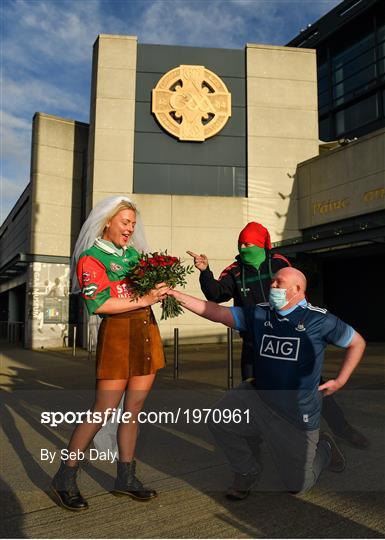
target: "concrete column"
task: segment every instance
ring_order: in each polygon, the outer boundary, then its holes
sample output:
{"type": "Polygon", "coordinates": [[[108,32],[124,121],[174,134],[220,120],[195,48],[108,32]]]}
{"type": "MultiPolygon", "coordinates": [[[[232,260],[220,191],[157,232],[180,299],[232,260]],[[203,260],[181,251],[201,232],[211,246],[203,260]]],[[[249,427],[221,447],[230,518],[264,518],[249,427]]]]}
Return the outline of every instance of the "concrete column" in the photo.
{"type": "Polygon", "coordinates": [[[87,148],[88,136],[88,125],[78,122],[40,113],[36,113],[33,120],[31,172],[31,223],[30,232],[31,236],[30,249],[31,253],[48,255],[71,256],[73,248],[81,226],[82,190],[85,162],[85,152],[87,148]]]}
{"type": "Polygon", "coordinates": [[[11,322],[19,322],[23,320],[21,317],[23,316],[23,315],[19,313],[18,300],[17,294],[16,294],[14,290],[10,289],[12,290],[9,290],[8,311],[8,321],[11,322]]]}
{"type": "Polygon", "coordinates": [[[89,151],[88,155],[87,200],[86,209],[88,214],[97,201],[107,196],[117,194],[131,194],[133,186],[133,172],[134,138],[136,69],[137,43],[137,37],[108,35],[99,35],[94,45],[91,98],[89,151]]]}
{"type": "Polygon", "coordinates": [[[297,164],[305,159],[318,155],[318,123],[316,61],[316,50],[307,49],[248,44],[246,48],[247,100],[247,144],[248,166],[248,219],[263,223],[270,231],[273,241],[299,236],[297,193],[294,177],[297,164]]]}

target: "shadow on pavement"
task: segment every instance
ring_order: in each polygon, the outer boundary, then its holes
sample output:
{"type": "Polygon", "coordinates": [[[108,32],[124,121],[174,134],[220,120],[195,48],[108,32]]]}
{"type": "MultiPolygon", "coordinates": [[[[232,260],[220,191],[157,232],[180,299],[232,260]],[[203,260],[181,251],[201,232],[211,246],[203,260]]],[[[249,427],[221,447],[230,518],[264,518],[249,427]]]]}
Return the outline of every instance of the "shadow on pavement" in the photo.
{"type": "MultiPolygon", "coordinates": [[[[147,537],[151,528],[151,517],[155,523],[166,510],[172,519],[157,528],[159,537],[210,537],[210,532],[226,537],[242,536],[253,537],[366,538],[384,536],[378,531],[385,528],[381,517],[383,510],[383,494],[379,488],[383,486],[372,461],[370,472],[361,469],[368,453],[352,450],[352,468],[337,477],[331,473],[323,473],[317,486],[307,495],[294,496],[278,491],[281,487],[268,462],[258,491],[252,493],[248,499],[238,502],[227,501],[223,493],[231,478],[223,459],[214,451],[213,443],[205,423],[182,423],[158,425],[145,424],[141,426],[138,447],[139,470],[146,483],[161,491],[160,508],[149,515],[143,505],[131,503],[134,514],[129,534],[121,537],[147,537]],[[148,522],[148,529],[140,522],[142,514],[148,522]],[[349,474],[357,479],[349,484],[346,479],[349,474]],[[360,476],[369,478],[367,486],[360,476]],[[206,518],[200,517],[206,508],[206,518]]],[[[18,493],[33,486],[44,492],[58,463],[42,464],[37,453],[42,441],[50,448],[66,448],[73,426],[47,427],[39,421],[42,410],[85,410],[92,404],[94,367],[86,356],[75,358],[59,352],[32,352],[14,348],[6,351],[9,363],[2,375],[2,417],[4,440],[7,444],[7,460],[2,460],[2,473],[1,494],[5,501],[2,507],[9,519],[3,520],[3,538],[26,537],[23,528],[24,515],[31,511],[20,504],[18,493]]],[[[208,360],[197,365],[185,365],[184,380],[172,381],[170,366],[160,374],[144,408],[151,411],[210,408],[224,392],[217,378],[224,380],[223,363],[212,370],[203,382],[202,371],[208,360]],[[193,380],[193,372],[199,372],[198,383],[193,380]]],[[[95,507],[95,513],[88,512],[61,522],[62,535],[70,537],[77,533],[70,528],[75,518],[82,537],[103,537],[103,528],[97,524],[109,524],[110,538],[120,537],[122,524],[116,519],[122,509],[128,520],[127,501],[109,498],[106,504],[112,511],[99,514],[105,491],[112,488],[115,470],[113,465],[101,466],[88,460],[82,468],[97,486],[90,495],[82,484],[86,479],[80,478],[79,484],[83,493],[95,507]]],[[[50,508],[52,523],[52,512],[62,521],[62,511],[53,506],[47,498],[35,510],[50,508]]],[[[364,374],[364,388],[378,383],[378,371],[364,374]]],[[[382,401],[376,395],[372,410],[380,414],[382,401]]],[[[368,405],[360,402],[358,410],[368,405]]],[[[376,418],[371,418],[372,425],[376,426],[376,418]]],[[[381,427],[377,439],[384,434],[381,427]]]]}

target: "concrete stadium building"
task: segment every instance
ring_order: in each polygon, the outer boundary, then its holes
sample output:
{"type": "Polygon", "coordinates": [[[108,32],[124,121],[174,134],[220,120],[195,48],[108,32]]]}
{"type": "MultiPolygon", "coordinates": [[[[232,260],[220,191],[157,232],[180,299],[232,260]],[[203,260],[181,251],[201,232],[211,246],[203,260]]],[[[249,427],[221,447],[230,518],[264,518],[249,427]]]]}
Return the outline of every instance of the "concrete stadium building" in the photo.
{"type": "MultiPolygon", "coordinates": [[[[345,1],[285,47],[250,44],[239,50],[139,44],[134,36],[99,35],[94,45],[89,125],[37,112],[32,120],[31,181],[0,228],[0,309],[3,335],[20,340],[29,348],[68,346],[74,325],[83,328],[82,304],[70,295],[69,271],[70,258],[82,223],[95,203],[108,195],[123,194],[131,196],[141,211],[152,250],[165,250],[188,261],[187,249],[207,254],[216,276],[236,255],[238,231],[250,220],[259,221],[269,229],[277,250],[286,254],[310,276],[310,301],[326,305],[372,340],[383,340],[383,317],[373,298],[384,296],[384,285],[379,276],[384,258],[385,204],[385,92],[384,88],[385,24],[381,1],[355,2],[345,1]],[[349,35],[351,41],[339,40],[349,25],[357,26],[357,19],[370,21],[349,35]],[[362,97],[349,79],[358,75],[364,78],[362,97]],[[368,103],[375,99],[376,118],[368,103]],[[181,89],[191,86],[188,99],[181,89]],[[371,119],[365,123],[365,110],[371,119]]],[[[181,339],[218,340],[226,334],[222,328],[187,313],[177,319],[160,322],[163,338],[171,339],[174,326],[179,327],[181,339]]],[[[197,272],[189,277],[187,293],[200,294],[197,272]]],[[[84,329],[78,339],[84,342],[84,329]]]]}

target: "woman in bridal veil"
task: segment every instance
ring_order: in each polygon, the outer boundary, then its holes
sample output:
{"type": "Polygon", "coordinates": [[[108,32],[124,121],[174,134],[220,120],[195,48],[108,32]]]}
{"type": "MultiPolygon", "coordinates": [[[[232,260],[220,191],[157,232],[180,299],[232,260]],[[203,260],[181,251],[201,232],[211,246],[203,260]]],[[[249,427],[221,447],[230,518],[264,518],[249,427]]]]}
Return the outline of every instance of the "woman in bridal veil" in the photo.
{"type": "Polygon", "coordinates": [[[87,449],[93,439],[96,448],[100,450],[113,449],[115,440],[118,449],[117,474],[113,494],[126,495],[139,500],[150,500],[156,496],[156,491],[144,487],[136,475],[136,463],[134,458],[138,424],[136,420],[153,383],[157,370],[164,367],[164,355],[158,327],[150,306],[164,299],[167,288],[162,283],[145,296],[135,300],[131,296],[129,282],[130,271],[138,262],[140,253],[149,251],[140,214],[134,203],[127,196],[113,196],[102,200],[94,207],[81,229],[73,254],[71,271],[73,287],[72,292],[81,294],[85,302],[91,325],[97,335],[96,366],[96,393],[91,412],[101,414],[102,421],[84,421],[74,429],[67,450],[70,454],[67,460],[62,462],[51,484],[51,489],[60,505],[70,510],[78,511],[88,509],[88,504],[79,491],[76,480],[79,464],[78,456],[87,449]],[[120,402],[123,409],[131,414],[130,422],[115,424],[110,422],[102,428],[103,421],[108,412],[117,408],[120,402]]]}

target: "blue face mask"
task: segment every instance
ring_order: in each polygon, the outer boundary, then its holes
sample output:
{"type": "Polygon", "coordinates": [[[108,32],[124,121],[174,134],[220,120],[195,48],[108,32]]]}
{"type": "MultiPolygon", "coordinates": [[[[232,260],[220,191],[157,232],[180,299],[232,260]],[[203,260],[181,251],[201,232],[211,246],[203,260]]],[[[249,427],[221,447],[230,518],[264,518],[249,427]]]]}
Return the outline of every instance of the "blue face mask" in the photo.
{"type": "Polygon", "coordinates": [[[272,307],[278,310],[282,309],[285,305],[292,301],[299,293],[298,292],[289,299],[287,299],[287,291],[294,287],[290,287],[290,289],[280,288],[271,288],[269,295],[269,302],[272,307]]]}
{"type": "Polygon", "coordinates": [[[278,310],[285,306],[288,302],[286,295],[287,289],[283,288],[270,288],[269,299],[270,306],[278,310]]]}

